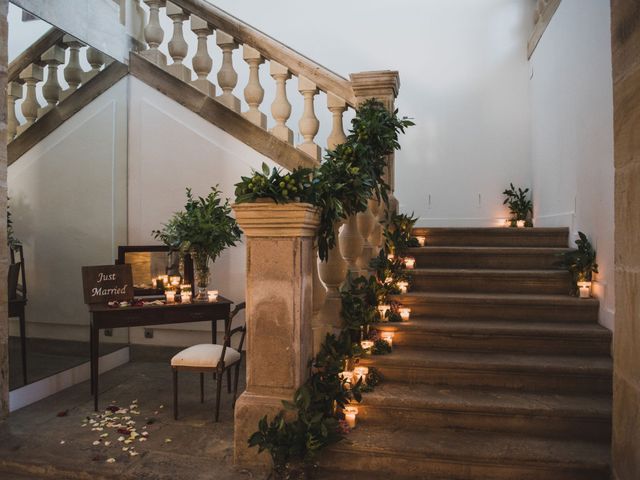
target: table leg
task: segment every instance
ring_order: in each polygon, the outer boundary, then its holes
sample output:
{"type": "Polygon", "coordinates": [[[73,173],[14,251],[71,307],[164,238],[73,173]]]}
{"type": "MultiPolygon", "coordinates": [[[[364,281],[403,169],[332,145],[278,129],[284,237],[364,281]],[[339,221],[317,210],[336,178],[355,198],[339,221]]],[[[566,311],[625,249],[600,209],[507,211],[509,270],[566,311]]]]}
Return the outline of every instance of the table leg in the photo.
{"type": "Polygon", "coordinates": [[[27,362],[26,339],[26,325],[24,308],[19,315],[19,322],[21,345],[22,363],[23,375],[23,379],[24,385],[27,385],[27,362]]]}
{"type": "Polygon", "coordinates": [[[212,325],[212,344],[217,344],[217,320],[213,320],[211,321],[212,325]]]}
{"type": "Polygon", "coordinates": [[[92,319],[91,326],[91,368],[93,380],[94,409],[97,413],[98,409],[99,381],[99,330],[95,326],[92,319]]]}

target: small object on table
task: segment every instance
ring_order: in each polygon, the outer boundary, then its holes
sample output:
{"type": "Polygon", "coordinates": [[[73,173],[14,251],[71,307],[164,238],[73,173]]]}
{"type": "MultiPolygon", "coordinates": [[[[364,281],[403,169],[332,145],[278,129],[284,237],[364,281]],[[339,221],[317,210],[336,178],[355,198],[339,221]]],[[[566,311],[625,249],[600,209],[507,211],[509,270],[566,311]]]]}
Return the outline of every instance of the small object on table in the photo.
{"type": "Polygon", "coordinates": [[[217,299],[219,294],[218,290],[210,290],[207,292],[208,296],[208,300],[211,302],[215,302],[217,299]]]}
{"type": "Polygon", "coordinates": [[[166,303],[171,304],[175,303],[175,298],[176,294],[175,290],[165,290],[166,303]]]}
{"type": "Polygon", "coordinates": [[[181,301],[183,304],[187,304],[191,303],[192,297],[192,292],[190,291],[181,291],[180,298],[181,296],[181,301]]]}

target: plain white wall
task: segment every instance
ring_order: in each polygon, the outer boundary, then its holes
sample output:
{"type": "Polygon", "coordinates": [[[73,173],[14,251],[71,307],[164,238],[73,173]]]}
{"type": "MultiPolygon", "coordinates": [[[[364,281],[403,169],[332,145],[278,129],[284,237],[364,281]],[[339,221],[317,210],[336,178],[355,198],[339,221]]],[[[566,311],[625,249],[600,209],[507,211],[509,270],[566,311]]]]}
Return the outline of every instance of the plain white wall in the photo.
{"type": "Polygon", "coordinates": [[[596,248],[600,272],[594,285],[594,292],[601,302],[600,322],[613,330],[614,301],[614,188],[613,145],[613,111],[610,34],[610,2],[599,0],[563,0],[531,58],[532,77],[531,81],[532,155],[535,208],[535,222],[537,226],[570,226],[573,234],[583,231],[590,237],[596,248]]]}
{"type": "MultiPolygon", "coordinates": [[[[152,230],[160,229],[173,213],[182,209],[186,200],[185,187],[191,187],[195,195],[206,195],[212,186],[218,184],[224,196],[234,200],[234,184],[240,180],[241,175],[249,175],[252,169],[259,169],[264,161],[271,167],[275,165],[272,161],[174,101],[130,76],[129,161],[129,245],[146,245],[159,243],[151,236],[152,230]]],[[[236,302],[244,301],[245,281],[245,247],[240,241],[235,248],[228,249],[212,266],[211,287],[219,290],[220,294],[236,302]]],[[[130,328],[131,343],[159,345],[191,345],[210,341],[210,323],[197,323],[154,327],[154,339],[144,339],[143,328],[130,328]]],[[[222,322],[217,329],[222,329],[222,322]]]]}
{"type": "MultiPolygon", "coordinates": [[[[26,153],[8,168],[8,186],[11,211],[17,237],[24,245],[28,298],[26,313],[28,336],[89,341],[88,312],[82,296],[81,265],[112,264],[117,255],[117,246],[126,242],[127,193],[127,80],[123,79],[81,110],[26,153]]],[[[123,330],[110,339],[127,342],[127,332],[123,330]]],[[[12,322],[12,334],[17,334],[16,321],[12,322]]]]}

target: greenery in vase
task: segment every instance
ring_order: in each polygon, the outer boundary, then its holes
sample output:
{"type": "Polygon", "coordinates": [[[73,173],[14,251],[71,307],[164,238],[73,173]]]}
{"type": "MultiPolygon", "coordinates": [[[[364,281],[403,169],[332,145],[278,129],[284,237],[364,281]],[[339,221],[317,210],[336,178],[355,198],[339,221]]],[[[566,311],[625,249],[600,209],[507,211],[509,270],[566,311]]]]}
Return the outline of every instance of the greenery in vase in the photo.
{"type": "Polygon", "coordinates": [[[532,226],[529,216],[533,211],[533,204],[528,195],[529,191],[529,187],[524,189],[514,187],[513,183],[510,183],[510,188],[506,189],[503,193],[505,197],[503,204],[508,206],[511,216],[511,226],[515,228],[517,221],[525,221],[525,226],[532,226]]]}
{"type": "Polygon", "coordinates": [[[576,294],[578,290],[577,282],[592,281],[593,273],[598,273],[598,266],[596,262],[596,252],[586,235],[582,232],[578,232],[578,238],[575,242],[577,249],[561,254],[562,258],[560,264],[570,272],[572,276],[572,293],[576,294]]]}
{"type": "Polygon", "coordinates": [[[304,168],[298,168],[290,173],[283,173],[281,169],[274,168],[270,171],[268,166],[263,162],[261,171],[254,171],[251,177],[241,177],[241,181],[235,185],[236,203],[254,202],[259,199],[273,199],[276,203],[299,202],[310,202],[309,194],[312,192],[312,181],[314,173],[314,169],[304,168]]]}

